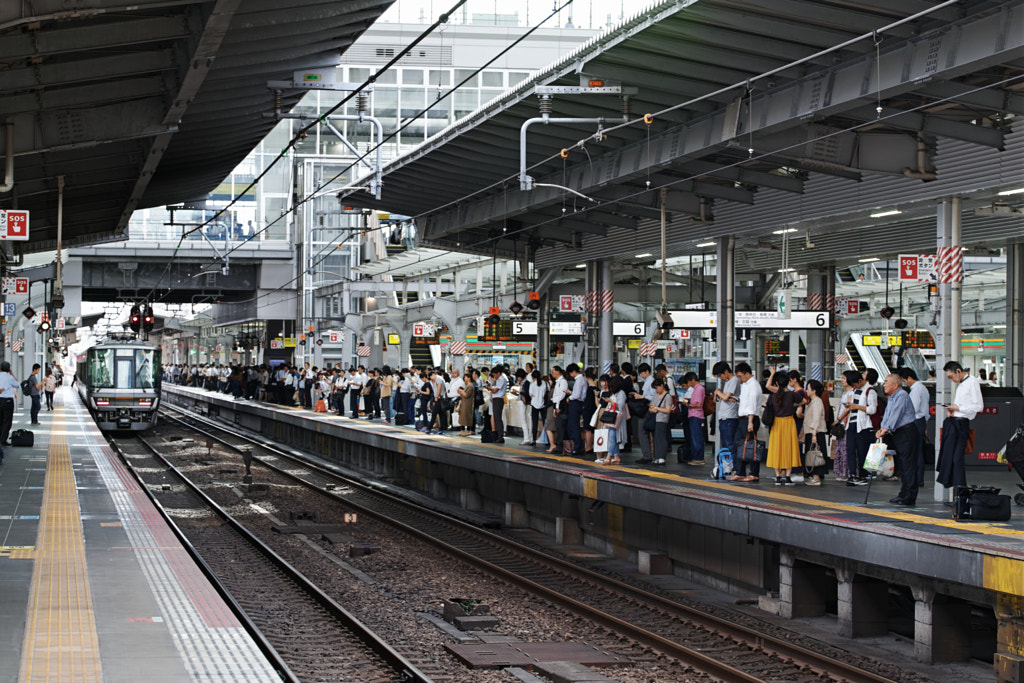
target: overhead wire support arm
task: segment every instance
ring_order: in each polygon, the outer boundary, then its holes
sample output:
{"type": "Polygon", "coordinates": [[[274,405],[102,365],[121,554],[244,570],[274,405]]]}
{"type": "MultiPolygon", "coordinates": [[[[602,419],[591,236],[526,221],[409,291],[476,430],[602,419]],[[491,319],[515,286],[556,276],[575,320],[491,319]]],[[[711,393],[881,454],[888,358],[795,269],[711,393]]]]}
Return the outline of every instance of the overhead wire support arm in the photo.
{"type": "MultiPolygon", "coordinates": [[[[520,131],[520,170],[519,177],[521,191],[529,191],[539,186],[552,186],[548,184],[536,183],[534,178],[527,174],[527,131],[533,124],[597,124],[599,130],[587,139],[602,139],[604,133],[602,127],[608,122],[616,122],[629,123],[630,117],[625,103],[622,118],[594,117],[587,118],[567,117],[551,117],[553,106],[553,95],[558,94],[614,94],[624,98],[624,102],[628,103],[628,98],[637,93],[637,89],[618,86],[535,86],[534,91],[539,97],[540,116],[528,119],[522,125],[520,131]]],[[[576,143],[575,147],[581,147],[585,140],[576,143]]],[[[562,150],[563,159],[567,154],[567,150],[562,150]]]]}

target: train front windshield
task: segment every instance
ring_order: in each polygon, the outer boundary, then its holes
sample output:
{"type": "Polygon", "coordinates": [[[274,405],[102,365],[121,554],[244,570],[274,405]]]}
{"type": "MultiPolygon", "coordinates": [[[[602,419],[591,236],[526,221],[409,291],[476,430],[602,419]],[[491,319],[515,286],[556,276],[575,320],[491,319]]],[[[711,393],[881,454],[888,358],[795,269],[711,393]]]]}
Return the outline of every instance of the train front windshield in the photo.
{"type": "Polygon", "coordinates": [[[160,389],[161,372],[160,350],[131,348],[103,348],[90,350],[88,355],[89,385],[94,389],[112,388],[117,389],[160,389]]]}

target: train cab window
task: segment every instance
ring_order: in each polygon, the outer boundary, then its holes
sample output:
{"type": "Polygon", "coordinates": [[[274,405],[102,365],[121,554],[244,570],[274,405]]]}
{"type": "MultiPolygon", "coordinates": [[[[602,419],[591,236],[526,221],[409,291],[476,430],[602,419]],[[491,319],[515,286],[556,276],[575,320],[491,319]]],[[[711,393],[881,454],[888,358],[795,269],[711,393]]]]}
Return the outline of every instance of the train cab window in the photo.
{"type": "Polygon", "coordinates": [[[160,358],[160,352],[152,349],[139,349],[135,351],[135,380],[134,387],[150,389],[159,387],[161,377],[160,372],[161,365],[160,358]]]}
{"type": "Polygon", "coordinates": [[[89,351],[89,361],[88,365],[89,373],[88,381],[90,386],[95,389],[104,388],[111,388],[114,386],[113,379],[115,375],[114,360],[114,349],[93,349],[89,351]]]}

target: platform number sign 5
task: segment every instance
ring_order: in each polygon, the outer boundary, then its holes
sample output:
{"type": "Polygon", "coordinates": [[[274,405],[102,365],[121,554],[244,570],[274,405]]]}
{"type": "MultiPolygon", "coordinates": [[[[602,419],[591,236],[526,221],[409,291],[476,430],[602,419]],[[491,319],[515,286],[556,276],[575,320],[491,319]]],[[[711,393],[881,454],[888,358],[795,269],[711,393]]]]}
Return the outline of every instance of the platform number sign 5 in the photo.
{"type": "Polygon", "coordinates": [[[29,240],[29,212],[25,210],[0,210],[0,240],[25,241],[29,240]]]}

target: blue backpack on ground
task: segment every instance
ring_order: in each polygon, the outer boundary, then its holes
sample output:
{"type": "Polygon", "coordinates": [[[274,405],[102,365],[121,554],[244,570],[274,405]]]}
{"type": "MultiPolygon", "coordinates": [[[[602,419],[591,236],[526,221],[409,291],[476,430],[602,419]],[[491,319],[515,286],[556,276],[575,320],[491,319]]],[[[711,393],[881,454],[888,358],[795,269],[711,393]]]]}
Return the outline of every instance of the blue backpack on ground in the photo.
{"type": "Polygon", "coordinates": [[[712,477],[715,479],[724,479],[733,473],[734,469],[732,451],[728,448],[723,447],[715,454],[715,462],[712,471],[712,477]]]}

